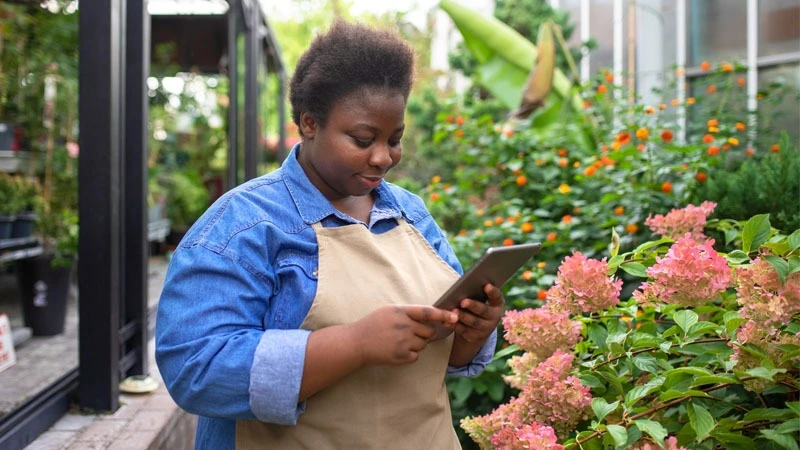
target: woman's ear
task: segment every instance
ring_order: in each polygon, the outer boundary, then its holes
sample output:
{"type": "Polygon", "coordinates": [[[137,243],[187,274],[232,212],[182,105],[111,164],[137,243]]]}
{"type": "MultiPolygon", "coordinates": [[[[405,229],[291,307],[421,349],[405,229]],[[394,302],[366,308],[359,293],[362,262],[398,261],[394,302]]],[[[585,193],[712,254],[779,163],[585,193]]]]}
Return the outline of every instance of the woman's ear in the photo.
{"type": "Polygon", "coordinates": [[[314,138],[317,128],[318,124],[316,119],[310,114],[306,112],[302,112],[300,115],[300,129],[304,138],[309,140],[314,138]]]}

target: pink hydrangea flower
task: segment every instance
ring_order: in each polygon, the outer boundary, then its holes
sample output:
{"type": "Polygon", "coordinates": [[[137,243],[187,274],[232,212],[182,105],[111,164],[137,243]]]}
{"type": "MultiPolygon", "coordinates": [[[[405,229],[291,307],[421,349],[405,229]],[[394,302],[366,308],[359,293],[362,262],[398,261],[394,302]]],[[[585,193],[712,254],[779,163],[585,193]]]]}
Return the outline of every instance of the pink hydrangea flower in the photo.
{"type": "Polygon", "coordinates": [[[675,239],[679,238],[689,232],[694,240],[700,240],[705,239],[703,232],[708,216],[715,210],[716,203],[708,201],[704,201],[700,206],[688,205],[684,208],[671,210],[667,215],[657,215],[646,219],[645,224],[650,227],[653,232],[664,237],[675,239]]]}
{"type": "Polygon", "coordinates": [[[588,417],[588,412],[592,399],[589,388],[582,385],[577,377],[570,375],[574,355],[557,350],[551,357],[537,366],[530,374],[518,397],[511,399],[508,403],[501,405],[491,413],[484,416],[462,420],[461,425],[474,441],[484,448],[492,448],[492,439],[497,435],[502,441],[509,432],[515,433],[524,426],[534,423],[552,427],[557,437],[562,439],[567,437],[577,424],[588,417]]]}
{"type": "MultiPolygon", "coordinates": [[[[777,328],[766,326],[761,322],[753,320],[748,320],[736,332],[736,342],[731,344],[734,350],[731,360],[736,361],[736,368],[741,371],[763,366],[764,364],[761,357],[742,349],[741,345],[747,344],[755,346],[767,354],[776,367],[787,369],[787,373],[776,374],[776,381],[792,379],[791,370],[800,366],[800,355],[781,362],[786,355],[786,351],[780,347],[786,345],[790,347],[800,346],[800,334],[791,334],[782,332],[777,328]]],[[[745,388],[755,392],[760,392],[773,383],[758,378],[744,382],[745,388]]]]}
{"type": "Polygon", "coordinates": [[[503,321],[506,340],[517,345],[524,350],[535,354],[542,361],[548,358],[558,349],[566,351],[571,350],[580,339],[580,333],[583,325],[579,322],[570,320],[566,312],[555,312],[546,307],[542,308],[531,308],[523,310],[506,312],[503,321]]]}
{"type": "Polygon", "coordinates": [[[579,252],[575,252],[570,256],[566,257],[559,268],[555,284],[547,291],[547,306],[554,311],[575,314],[599,311],[614,306],[618,303],[622,285],[622,281],[606,274],[608,267],[606,259],[598,260],[589,259],[579,252]]]}
{"type": "Polygon", "coordinates": [[[681,305],[687,307],[693,307],[703,305],[715,299],[732,284],[732,274],[726,260],[713,249],[713,238],[701,243],[694,241],[690,233],[685,233],[669,250],[665,256],[656,259],[656,264],[647,269],[647,274],[652,280],[641,285],[633,295],[636,300],[643,303],[661,302],[681,305]]]}
{"type": "Polygon", "coordinates": [[[514,429],[510,428],[505,428],[491,437],[491,442],[497,450],[563,450],[564,447],[557,442],[557,438],[552,427],[535,423],[530,423],[514,429]]]}
{"type": "Polygon", "coordinates": [[[739,312],[744,317],[762,323],[767,326],[787,324],[795,313],[800,312],[800,272],[789,275],[783,284],[772,265],[766,260],[757,258],[752,264],[736,268],[734,275],[737,285],[737,301],[742,307],[739,312]]]}

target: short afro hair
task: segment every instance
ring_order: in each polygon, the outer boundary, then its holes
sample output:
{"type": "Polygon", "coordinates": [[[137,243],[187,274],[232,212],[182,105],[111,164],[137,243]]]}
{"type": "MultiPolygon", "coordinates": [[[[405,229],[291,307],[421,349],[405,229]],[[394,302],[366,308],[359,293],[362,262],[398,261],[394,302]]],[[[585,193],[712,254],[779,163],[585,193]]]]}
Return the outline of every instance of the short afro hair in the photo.
{"type": "Polygon", "coordinates": [[[373,28],[365,25],[336,20],[328,31],[317,36],[299,59],[290,83],[290,97],[293,121],[300,127],[300,116],[303,111],[310,114],[323,126],[334,103],[353,92],[366,88],[386,88],[402,94],[407,99],[413,82],[414,74],[414,50],[398,34],[390,30],[373,28]]]}

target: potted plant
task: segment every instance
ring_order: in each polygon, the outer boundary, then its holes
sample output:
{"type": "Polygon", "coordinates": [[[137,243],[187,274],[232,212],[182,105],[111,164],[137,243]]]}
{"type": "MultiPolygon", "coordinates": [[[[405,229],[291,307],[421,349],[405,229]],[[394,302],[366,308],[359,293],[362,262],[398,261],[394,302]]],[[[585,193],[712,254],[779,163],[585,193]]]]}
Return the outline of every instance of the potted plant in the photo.
{"type": "Polygon", "coordinates": [[[25,238],[33,235],[33,231],[37,216],[36,213],[40,196],[40,189],[38,183],[35,179],[28,178],[18,175],[15,179],[15,192],[16,196],[15,207],[15,219],[12,226],[11,233],[11,238],[25,238]]]}
{"type": "Polygon", "coordinates": [[[0,240],[11,238],[12,227],[15,219],[15,208],[16,194],[14,189],[15,185],[11,176],[0,172],[0,240]]]}
{"type": "Polygon", "coordinates": [[[78,252],[78,233],[76,161],[68,154],[66,148],[55,148],[48,166],[53,170],[47,170],[40,199],[37,203],[36,220],[36,234],[43,248],[42,255],[18,261],[18,282],[23,302],[23,313],[25,325],[31,328],[34,336],[48,336],[60,334],[64,331],[69,288],[78,252]]]}

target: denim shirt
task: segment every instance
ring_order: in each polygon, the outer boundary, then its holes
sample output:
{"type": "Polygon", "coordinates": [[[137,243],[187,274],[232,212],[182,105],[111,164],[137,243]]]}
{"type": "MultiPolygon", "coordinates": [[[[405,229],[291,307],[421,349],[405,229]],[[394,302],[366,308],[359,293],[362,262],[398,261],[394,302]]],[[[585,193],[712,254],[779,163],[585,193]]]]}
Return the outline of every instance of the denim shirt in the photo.
{"type": "MultiPolygon", "coordinates": [[[[375,191],[375,201],[368,225],[340,212],[309,181],[296,159],[296,145],[280,169],[245,183],[222,196],[192,226],[172,256],[158,307],[156,327],[156,362],[169,392],[178,405],[190,413],[199,415],[196,448],[233,449],[235,440],[235,420],[258,419],[265,422],[288,425],[295,425],[306,404],[298,401],[309,331],[299,329],[314,299],[317,287],[318,247],[312,224],[320,221],[326,228],[358,223],[378,234],[392,229],[401,217],[422,234],[439,256],[459,273],[463,271],[446,238],[418,196],[385,181],[375,191]]],[[[470,364],[464,367],[448,367],[448,375],[471,376],[479,374],[493,358],[497,338],[495,330],[470,364]]]]}

